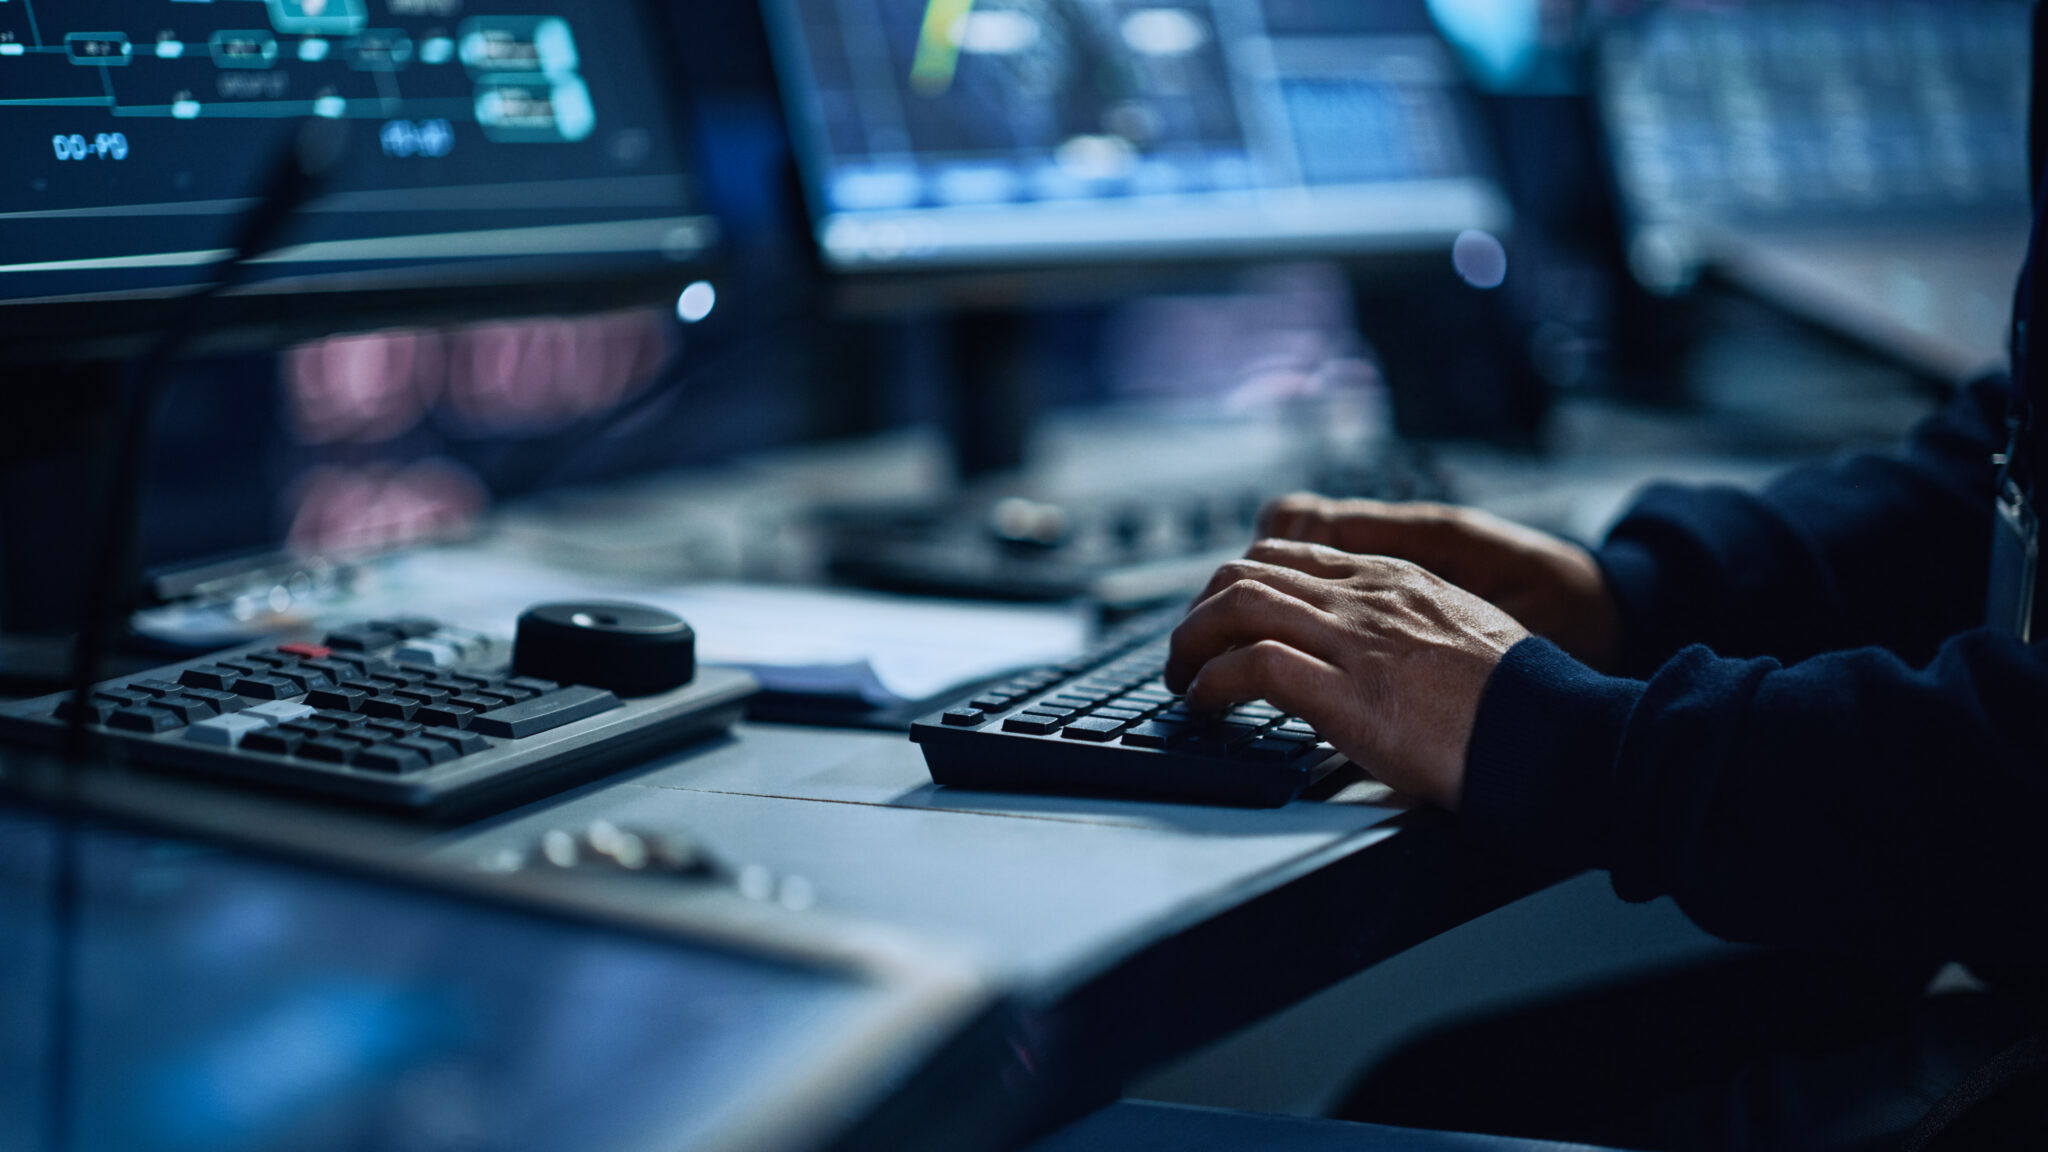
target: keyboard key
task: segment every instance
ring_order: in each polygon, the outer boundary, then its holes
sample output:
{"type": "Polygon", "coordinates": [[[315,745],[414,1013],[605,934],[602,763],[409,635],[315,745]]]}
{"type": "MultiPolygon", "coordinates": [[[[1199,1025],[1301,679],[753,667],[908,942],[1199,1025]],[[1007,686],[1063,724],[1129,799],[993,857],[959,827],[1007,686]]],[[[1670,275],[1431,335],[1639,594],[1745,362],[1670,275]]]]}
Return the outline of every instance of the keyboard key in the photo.
{"type": "Polygon", "coordinates": [[[1176,751],[1186,755],[1209,757],[1222,757],[1228,755],[1230,746],[1227,741],[1208,735],[1190,737],[1176,747],[1176,751]]]}
{"type": "Polygon", "coordinates": [[[336,686],[309,692],[304,702],[317,709],[350,712],[357,710],[370,694],[358,688],[336,686]]]}
{"type": "Polygon", "coordinates": [[[266,700],[278,700],[302,694],[303,689],[291,681],[268,675],[256,676],[245,676],[236,680],[231,687],[234,692],[247,697],[266,700]]]}
{"type": "Polygon", "coordinates": [[[295,665],[296,669],[311,672],[319,673],[335,684],[354,679],[363,674],[353,665],[333,660],[307,660],[295,665]]]}
{"type": "Polygon", "coordinates": [[[1079,709],[1042,703],[1033,705],[1022,711],[1020,715],[1030,717],[1057,720],[1077,715],[1079,709]]]}
{"type": "Polygon", "coordinates": [[[975,727],[986,721],[987,714],[978,709],[967,707],[949,710],[942,715],[942,723],[956,727],[975,727]]]}
{"type": "Polygon", "coordinates": [[[306,719],[288,722],[278,726],[280,731],[291,732],[307,737],[322,737],[338,730],[339,726],[331,722],[322,720],[315,716],[306,719]]]}
{"type": "Polygon", "coordinates": [[[465,728],[478,713],[477,709],[450,702],[438,704],[424,705],[415,712],[414,719],[423,725],[451,728],[465,728]]]}
{"type": "Polygon", "coordinates": [[[329,633],[325,639],[325,646],[335,651],[364,652],[388,647],[401,641],[404,637],[394,631],[366,628],[354,628],[329,633]]]}
{"type": "MultiPolygon", "coordinates": [[[[322,739],[307,739],[300,743],[294,754],[298,758],[328,763],[347,764],[363,751],[358,743],[344,739],[331,737],[322,739]]],[[[260,736],[250,736],[248,740],[260,740],[260,736]]]]}
{"type": "Polygon", "coordinates": [[[234,748],[247,734],[266,731],[270,728],[263,720],[250,716],[232,713],[196,722],[185,731],[185,738],[196,742],[234,748]]]}
{"type": "Polygon", "coordinates": [[[99,701],[109,703],[118,707],[141,707],[152,701],[154,697],[146,693],[117,689],[97,689],[92,694],[92,699],[99,701]]]}
{"type": "Polygon", "coordinates": [[[410,720],[420,705],[418,701],[391,695],[371,696],[360,703],[359,710],[364,716],[389,719],[410,720]]]}
{"type": "Polygon", "coordinates": [[[286,666],[295,662],[292,658],[268,652],[246,654],[238,658],[243,662],[260,666],[259,671],[264,668],[274,669],[286,666]]]}
{"type": "Polygon", "coordinates": [[[1111,706],[1098,709],[1093,716],[1127,722],[1137,720],[1145,714],[1142,710],[1111,706]]]}
{"type": "Polygon", "coordinates": [[[1122,739],[1122,743],[1135,747],[1161,749],[1172,746],[1188,736],[1190,730],[1186,725],[1154,721],[1145,721],[1132,726],[1122,739]]]}
{"type": "Polygon", "coordinates": [[[440,626],[436,621],[422,617],[398,617],[389,619],[374,619],[366,622],[363,627],[376,630],[393,632],[403,639],[411,639],[432,634],[438,630],[440,626]]]}
{"type": "Polygon", "coordinates": [[[466,755],[488,750],[490,746],[489,742],[472,732],[443,728],[429,728],[424,730],[418,739],[435,741],[448,745],[459,755],[466,755]]]}
{"type": "Polygon", "coordinates": [[[323,660],[332,655],[332,649],[322,645],[300,642],[281,644],[276,650],[284,655],[311,660],[323,660]]]}
{"type": "Polygon", "coordinates": [[[458,753],[452,745],[444,741],[420,737],[391,741],[390,747],[406,749],[420,754],[432,765],[457,758],[458,753]]]}
{"type": "Polygon", "coordinates": [[[537,693],[544,693],[554,691],[561,687],[560,683],[535,677],[517,676],[504,681],[507,685],[531,691],[537,693]]]}
{"type": "Polygon", "coordinates": [[[185,726],[186,722],[183,718],[168,710],[156,707],[126,707],[115,709],[107,718],[105,722],[108,727],[126,731],[151,733],[168,731],[185,726]]]}
{"type": "Polygon", "coordinates": [[[502,706],[504,702],[493,698],[489,699],[473,695],[460,695],[452,698],[447,703],[471,709],[477,713],[491,711],[502,706]]]}
{"type": "Polygon", "coordinates": [[[301,703],[286,701],[268,701],[251,706],[245,710],[246,714],[264,719],[268,723],[277,724],[306,718],[314,715],[316,709],[301,703]]]}
{"type": "Polygon", "coordinates": [[[968,706],[986,712],[991,712],[1001,710],[1012,704],[1014,697],[988,693],[984,693],[976,696],[968,702],[968,706]]]}
{"type": "Polygon", "coordinates": [[[448,688],[427,684],[403,688],[394,688],[389,695],[411,699],[421,704],[441,703],[450,699],[456,694],[448,688]]]}
{"type": "Polygon", "coordinates": [[[403,738],[416,736],[422,732],[422,724],[400,721],[377,720],[368,722],[361,727],[364,735],[376,738],[403,738]]]}
{"type": "Polygon", "coordinates": [[[471,721],[472,729],[486,736],[524,738],[619,707],[619,700],[608,690],[585,686],[572,686],[480,714],[471,721]]]}
{"type": "Polygon", "coordinates": [[[216,712],[223,713],[239,711],[247,706],[247,701],[238,694],[228,691],[221,691],[198,687],[186,687],[183,692],[185,696],[206,701],[214,705],[216,712]]]}
{"type": "Polygon", "coordinates": [[[128,690],[159,698],[170,695],[176,695],[182,693],[182,685],[159,679],[146,679],[132,682],[126,685],[128,690]]]}
{"type": "Polygon", "coordinates": [[[350,763],[355,767],[368,770],[396,773],[411,771],[426,767],[430,762],[426,755],[413,749],[399,747],[394,744],[385,744],[363,749],[355,753],[350,763]]]}
{"type": "Polygon", "coordinates": [[[219,710],[212,702],[186,695],[181,694],[157,700],[152,706],[172,713],[180,719],[181,723],[188,724],[212,718],[219,715],[219,710]]]}
{"type": "Polygon", "coordinates": [[[271,729],[259,731],[250,731],[241,739],[240,746],[245,751],[263,752],[279,755],[290,755],[308,738],[300,733],[271,729]]]}
{"type": "Polygon", "coordinates": [[[474,694],[486,696],[496,696],[505,698],[512,702],[518,702],[531,699],[543,694],[539,691],[522,687],[507,681],[498,681],[475,690],[474,694]]]}
{"type": "Polygon", "coordinates": [[[1304,728],[1298,729],[1287,726],[1270,729],[1261,734],[1261,739],[1274,739],[1300,743],[1314,743],[1318,739],[1314,731],[1304,728]]]}
{"type": "Polygon", "coordinates": [[[433,668],[451,667],[460,661],[460,655],[453,646],[430,639],[418,639],[405,642],[392,653],[392,660],[402,664],[433,668]]]}
{"type": "Polygon", "coordinates": [[[179,676],[179,682],[186,687],[201,688],[212,690],[226,690],[245,673],[220,665],[203,665],[187,669],[179,676]]]}
{"type": "Polygon", "coordinates": [[[1112,741],[1125,726],[1123,722],[1113,719],[1092,716],[1071,722],[1061,729],[1062,738],[1099,742],[1112,741]]]}
{"type": "Polygon", "coordinates": [[[1314,739],[1316,734],[1313,728],[1305,722],[1297,719],[1289,719],[1278,727],[1271,730],[1269,734],[1282,736],[1314,739]]]}
{"type": "Polygon", "coordinates": [[[1245,760],[1260,762],[1285,762],[1301,756],[1309,750],[1310,745],[1297,742],[1261,736],[1237,747],[1236,755],[1245,760]]]}
{"type": "Polygon", "coordinates": [[[1060,719],[1024,714],[1007,719],[1003,723],[1003,731],[1007,732],[1031,735],[1044,735],[1056,730],[1061,723],[1060,719]]]}

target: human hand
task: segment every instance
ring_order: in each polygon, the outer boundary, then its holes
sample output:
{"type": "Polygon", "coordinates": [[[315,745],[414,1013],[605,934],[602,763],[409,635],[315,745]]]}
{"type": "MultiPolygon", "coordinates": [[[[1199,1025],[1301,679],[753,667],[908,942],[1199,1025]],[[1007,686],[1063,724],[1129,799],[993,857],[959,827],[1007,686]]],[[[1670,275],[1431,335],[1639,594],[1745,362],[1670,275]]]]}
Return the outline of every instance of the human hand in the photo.
{"type": "Polygon", "coordinates": [[[1549,639],[1581,661],[1599,670],[1613,670],[1621,659],[1620,613],[1591,554],[1573,543],[1472,508],[1423,502],[1393,503],[1359,499],[1338,500],[1301,492],[1271,501],[1261,513],[1259,529],[1261,536],[1323,544],[1352,553],[1388,556],[1408,560],[1496,605],[1534,632],[1549,639]]]}
{"type": "Polygon", "coordinates": [[[1461,796],[1467,746],[1486,681],[1505,652],[1529,632],[1495,605],[1406,560],[1353,554],[1323,545],[1263,539],[1242,559],[1222,566],[1172,636],[1165,682],[1201,710],[1259,698],[1306,720],[1340,751],[1397,790],[1454,809],[1461,796]]]}

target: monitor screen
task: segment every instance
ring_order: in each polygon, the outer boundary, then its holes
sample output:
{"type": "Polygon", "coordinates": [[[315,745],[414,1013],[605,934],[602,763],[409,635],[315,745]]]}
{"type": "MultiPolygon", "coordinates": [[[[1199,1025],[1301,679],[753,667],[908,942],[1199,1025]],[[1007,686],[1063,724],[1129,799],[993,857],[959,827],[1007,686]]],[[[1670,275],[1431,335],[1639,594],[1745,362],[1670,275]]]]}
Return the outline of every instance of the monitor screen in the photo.
{"type": "Polygon", "coordinates": [[[663,32],[637,0],[563,6],[512,0],[473,10],[450,0],[234,0],[166,4],[121,0],[0,0],[0,333],[9,345],[120,334],[165,314],[160,302],[209,282],[272,171],[310,118],[343,122],[343,156],[238,290],[244,313],[282,315],[297,300],[294,335],[360,323],[435,319],[435,309],[465,307],[472,313],[577,307],[571,285],[673,276],[715,241],[675,129],[674,95],[654,56],[663,32]],[[402,299],[418,311],[362,315],[366,303],[402,299]]]}
{"type": "Polygon", "coordinates": [[[935,1037],[903,1026],[902,990],[858,973],[458,897],[449,892],[90,822],[70,824],[0,802],[0,1074],[0,1147],[25,1151],[332,1152],[377,1149],[603,1150],[722,1148],[744,1133],[747,1147],[787,1147],[793,1132],[834,1130],[857,1117],[860,1098],[830,1101],[850,1114],[820,1117],[799,1090],[827,1052],[862,1042],[861,1065],[886,1070],[935,1037]]]}
{"type": "Polygon", "coordinates": [[[1337,0],[765,0],[819,245],[828,266],[843,270],[1367,252],[1444,246],[1462,230],[1503,228],[1509,211],[1482,156],[1453,58],[1434,34],[1422,0],[1369,4],[1337,0]]]}

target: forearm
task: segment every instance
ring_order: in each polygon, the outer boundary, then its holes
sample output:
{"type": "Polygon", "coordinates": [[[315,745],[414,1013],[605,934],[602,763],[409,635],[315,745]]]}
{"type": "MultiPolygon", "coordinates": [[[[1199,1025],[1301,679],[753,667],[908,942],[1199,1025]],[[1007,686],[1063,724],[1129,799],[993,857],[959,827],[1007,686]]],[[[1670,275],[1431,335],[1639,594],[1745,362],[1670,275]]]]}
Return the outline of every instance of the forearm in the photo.
{"type": "Polygon", "coordinates": [[[2048,855],[2038,851],[2048,794],[2048,659],[2008,638],[1977,631],[1955,639],[1919,671],[1878,649],[1839,653],[1786,668],[1769,659],[1731,660],[1690,648],[1644,682],[1598,676],[1538,640],[1516,646],[1489,683],[1468,750],[1463,816],[1472,832],[1553,863],[1607,868],[1620,894],[1634,900],[1669,894],[1704,928],[1731,939],[2030,964],[2048,960],[2044,928],[2030,911],[2048,896],[2048,855]]]}
{"type": "Polygon", "coordinates": [[[1873,645],[1887,648],[1916,663],[1930,658],[1943,639],[1980,621],[1990,520],[1991,455],[1999,446],[2003,392],[1988,381],[1922,425],[1898,453],[1864,455],[1794,471],[1761,492],[1661,487],[1649,491],[1617,526],[1596,556],[1621,620],[1624,672],[1646,677],[1687,644],[1704,643],[1722,655],[1771,656],[1791,662],[1824,652],[1873,645]]]}

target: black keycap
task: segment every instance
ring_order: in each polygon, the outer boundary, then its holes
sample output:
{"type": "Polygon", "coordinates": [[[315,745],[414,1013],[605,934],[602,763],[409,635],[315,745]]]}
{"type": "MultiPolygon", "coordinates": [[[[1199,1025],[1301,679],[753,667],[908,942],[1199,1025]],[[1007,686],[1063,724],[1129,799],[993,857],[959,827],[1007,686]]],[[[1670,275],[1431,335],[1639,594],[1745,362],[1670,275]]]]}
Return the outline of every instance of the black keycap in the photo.
{"type": "Polygon", "coordinates": [[[1172,701],[1174,697],[1163,689],[1157,690],[1143,688],[1127,693],[1125,698],[1145,702],[1149,704],[1164,704],[1172,701]]]}
{"type": "Polygon", "coordinates": [[[988,693],[982,693],[970,700],[967,706],[985,711],[996,711],[1008,707],[1012,702],[1014,698],[1007,695],[988,693]]]}
{"type": "Polygon", "coordinates": [[[478,687],[492,682],[490,677],[471,673],[459,672],[444,672],[436,674],[438,678],[448,682],[466,685],[472,687],[478,687]]]}
{"type": "Polygon", "coordinates": [[[370,696],[361,702],[358,711],[365,716],[388,719],[409,720],[420,706],[418,701],[390,695],[370,696]]]}
{"type": "Polygon", "coordinates": [[[1318,739],[1313,731],[1305,728],[1297,729],[1287,726],[1283,726],[1278,728],[1270,729],[1261,734],[1261,739],[1274,739],[1300,743],[1313,743],[1318,739]]]}
{"type": "Polygon", "coordinates": [[[282,699],[298,695],[303,691],[290,681],[273,676],[245,676],[236,680],[231,689],[241,695],[258,699],[271,700],[282,699]]]}
{"type": "Polygon", "coordinates": [[[366,697],[384,694],[392,686],[364,678],[340,682],[338,687],[362,692],[366,697]]]}
{"type": "Polygon", "coordinates": [[[1207,735],[1191,738],[1177,745],[1174,750],[1183,755],[1210,757],[1219,757],[1227,755],[1229,751],[1229,742],[1207,735]]]}
{"type": "Polygon", "coordinates": [[[319,720],[317,716],[295,721],[291,721],[278,725],[278,729],[309,737],[323,737],[338,730],[340,726],[330,721],[319,720]]]}
{"type": "Polygon", "coordinates": [[[467,755],[488,750],[490,746],[488,741],[471,732],[444,728],[428,728],[417,739],[438,741],[449,746],[459,755],[467,755]]]}
{"type": "Polygon", "coordinates": [[[213,666],[230,670],[241,676],[255,675],[264,667],[238,659],[236,660],[217,660],[213,666]]]}
{"type": "Polygon", "coordinates": [[[325,637],[324,646],[341,651],[362,652],[384,648],[397,643],[404,638],[397,632],[378,629],[360,628],[332,632],[325,637]]]}
{"type": "Polygon", "coordinates": [[[414,719],[425,725],[449,728],[466,728],[479,710],[451,702],[425,705],[415,712],[414,719]]]}
{"type": "Polygon", "coordinates": [[[361,747],[380,743],[389,738],[386,734],[369,731],[365,725],[360,727],[340,729],[327,735],[325,739],[361,747]]]}
{"type": "Polygon", "coordinates": [[[315,712],[315,718],[325,720],[343,728],[358,726],[362,723],[363,718],[351,712],[337,709],[324,709],[315,712]]]}
{"type": "Polygon", "coordinates": [[[265,752],[280,755],[290,755],[308,738],[302,734],[278,729],[270,729],[248,733],[242,738],[239,747],[246,751],[265,752]]]}
{"type": "Polygon", "coordinates": [[[1078,709],[1045,704],[1036,704],[1024,710],[1020,715],[1027,717],[1057,720],[1073,716],[1078,713],[1078,709]]]}
{"type": "Polygon", "coordinates": [[[345,680],[355,679],[361,674],[354,665],[334,660],[302,660],[295,667],[300,670],[316,673],[326,677],[330,681],[337,684],[345,680]]]}
{"type": "Polygon", "coordinates": [[[183,686],[215,690],[225,690],[243,674],[219,665],[205,665],[186,669],[178,679],[183,686]]]}
{"type": "Polygon", "coordinates": [[[500,692],[491,687],[471,689],[466,698],[485,702],[489,706],[482,710],[488,711],[520,702],[521,698],[509,692],[500,692]]]}
{"type": "Polygon", "coordinates": [[[517,702],[532,699],[542,694],[538,691],[514,685],[507,681],[500,681],[477,688],[473,694],[487,696],[505,697],[509,702],[517,702]]]}
{"type": "Polygon", "coordinates": [[[1099,709],[1093,715],[1097,717],[1112,719],[1125,722],[1136,720],[1144,715],[1144,710],[1110,706],[1099,709]]]}
{"type": "Polygon", "coordinates": [[[146,679],[131,682],[126,685],[128,690],[143,693],[151,697],[163,697],[169,695],[179,695],[182,691],[182,686],[176,683],[159,679],[146,679]]]}
{"type": "Polygon", "coordinates": [[[372,672],[366,677],[368,681],[386,686],[387,688],[410,687],[426,683],[425,675],[400,669],[372,672]]]}
{"type": "Polygon", "coordinates": [[[413,751],[425,757],[429,763],[439,763],[454,759],[458,754],[454,746],[441,740],[422,737],[395,740],[388,746],[413,751]]]}
{"type": "Polygon", "coordinates": [[[1241,704],[1232,709],[1232,715],[1248,718],[1255,718],[1267,720],[1278,718],[1283,715],[1279,709],[1269,704],[1263,703],[1241,704]]]}
{"type": "Polygon", "coordinates": [[[511,686],[533,691],[538,694],[553,691],[562,686],[556,682],[534,677],[521,677],[509,678],[505,683],[511,686]]]}
{"type": "Polygon", "coordinates": [[[1092,716],[1068,723],[1061,731],[1062,738],[1099,742],[1112,741],[1124,727],[1124,723],[1117,720],[1092,716]]]}
{"type": "Polygon", "coordinates": [[[243,662],[268,667],[273,669],[283,667],[295,663],[297,658],[274,652],[257,652],[243,655],[237,658],[243,662]]]}
{"type": "Polygon", "coordinates": [[[585,686],[571,686],[524,701],[481,713],[471,721],[472,730],[488,736],[524,738],[621,706],[619,700],[608,690],[585,686]]]}
{"type": "Polygon", "coordinates": [[[1313,728],[1305,722],[1297,719],[1290,719],[1278,727],[1271,730],[1269,734],[1292,737],[1315,738],[1316,734],[1313,728]]]}
{"type": "Polygon", "coordinates": [[[381,631],[395,632],[404,639],[410,639],[428,635],[439,630],[440,624],[432,619],[421,617],[400,617],[389,619],[376,619],[365,622],[363,627],[381,631]]]}
{"type": "Polygon", "coordinates": [[[422,704],[440,703],[449,700],[455,693],[447,688],[423,684],[416,686],[392,689],[391,695],[413,699],[422,704]]]}
{"type": "Polygon", "coordinates": [[[97,689],[91,694],[94,700],[114,705],[118,707],[140,707],[149,703],[155,698],[146,693],[117,689],[97,689]]]}
{"type": "Polygon", "coordinates": [[[344,712],[353,712],[371,695],[359,688],[337,686],[313,691],[306,696],[305,703],[314,708],[344,712]]]}
{"type": "Polygon", "coordinates": [[[151,706],[171,712],[179,718],[182,723],[189,724],[219,715],[219,711],[212,702],[182,693],[178,695],[159,699],[151,706]]]}
{"type": "Polygon", "coordinates": [[[344,764],[349,762],[362,752],[362,748],[358,743],[341,738],[330,737],[315,739],[307,739],[300,743],[295,752],[296,757],[320,762],[344,764]]]}
{"type": "Polygon", "coordinates": [[[183,727],[187,721],[171,711],[156,707],[135,707],[115,709],[105,722],[109,727],[122,730],[141,732],[161,732],[183,727]]]}
{"type": "Polygon", "coordinates": [[[103,723],[117,706],[113,702],[96,699],[88,700],[82,704],[74,697],[67,697],[59,703],[54,712],[56,718],[67,723],[71,723],[82,709],[88,723],[103,723]]]}
{"type": "Polygon", "coordinates": [[[287,668],[280,668],[269,672],[268,678],[283,680],[294,686],[293,696],[303,694],[311,688],[324,686],[328,683],[324,677],[316,677],[287,668]]]}
{"type": "Polygon", "coordinates": [[[385,744],[364,749],[356,753],[351,762],[354,767],[369,770],[396,773],[416,770],[427,766],[430,762],[424,754],[412,749],[400,747],[394,744],[385,744]]]}
{"type": "Polygon", "coordinates": [[[1189,732],[1185,725],[1152,721],[1135,724],[1122,738],[1122,743],[1135,747],[1161,749],[1171,746],[1185,737],[1189,732]]]}
{"type": "Polygon", "coordinates": [[[198,687],[188,687],[182,692],[185,696],[209,702],[221,713],[237,711],[247,706],[247,701],[237,693],[198,687]]]}
{"type": "Polygon", "coordinates": [[[978,709],[970,707],[951,709],[942,715],[942,723],[949,726],[964,727],[974,727],[984,722],[987,718],[986,713],[978,709]]]}
{"type": "Polygon", "coordinates": [[[1045,703],[1075,709],[1089,707],[1096,702],[1093,697],[1075,695],[1066,693],[1059,693],[1046,698],[1045,703]]]}
{"type": "Polygon", "coordinates": [[[1239,746],[1234,754],[1247,761],[1268,762],[1284,762],[1297,758],[1309,750],[1309,745],[1296,742],[1265,737],[1260,737],[1239,746]]]}
{"type": "Polygon", "coordinates": [[[396,739],[417,736],[422,730],[422,725],[417,723],[398,721],[379,720],[366,723],[362,726],[363,734],[382,738],[396,739]]]}
{"type": "Polygon", "coordinates": [[[502,706],[503,702],[495,699],[487,699],[472,695],[462,695],[454,697],[446,703],[458,706],[468,708],[477,713],[487,712],[502,706]]]}
{"type": "Polygon", "coordinates": [[[1058,728],[1060,721],[1056,719],[1024,715],[1020,715],[1003,721],[1003,730],[1007,732],[1034,735],[1043,735],[1051,732],[1058,728]]]}

